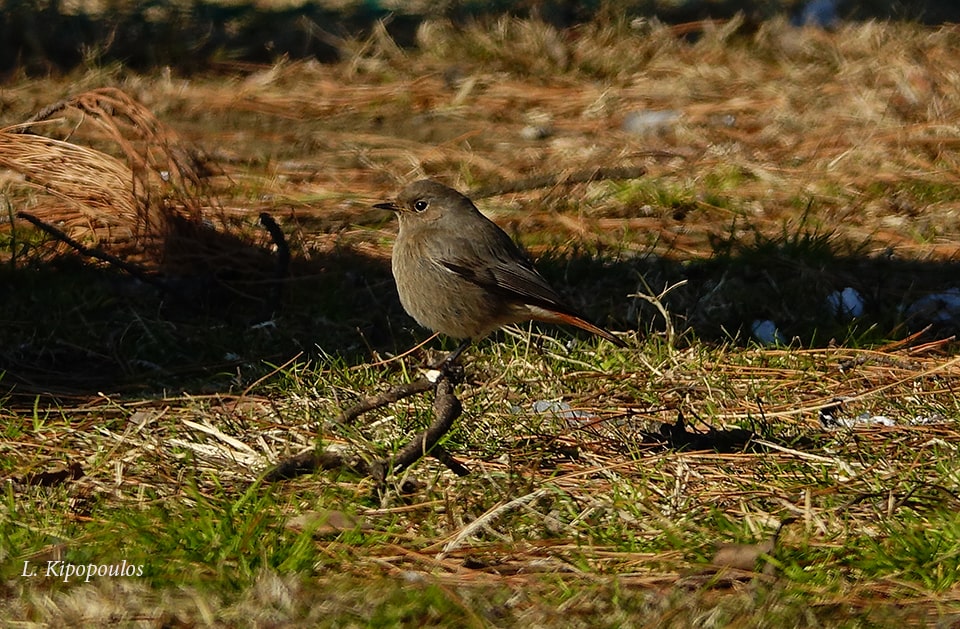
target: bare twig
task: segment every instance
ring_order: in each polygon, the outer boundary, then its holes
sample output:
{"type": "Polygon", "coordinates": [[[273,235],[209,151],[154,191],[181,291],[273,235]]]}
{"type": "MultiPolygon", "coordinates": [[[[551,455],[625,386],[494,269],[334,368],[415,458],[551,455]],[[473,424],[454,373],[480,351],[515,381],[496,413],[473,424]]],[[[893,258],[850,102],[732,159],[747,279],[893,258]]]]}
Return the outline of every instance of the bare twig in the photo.
{"type": "Polygon", "coordinates": [[[468,468],[458,461],[442,446],[437,443],[429,453],[431,456],[443,464],[456,475],[462,477],[467,476],[471,473],[468,468]]]}
{"type": "Polygon", "coordinates": [[[424,377],[411,383],[400,385],[380,394],[366,398],[344,412],[334,420],[333,424],[344,425],[350,424],[362,414],[416,394],[425,392],[435,387],[434,383],[424,377]]]}
{"type": "Polygon", "coordinates": [[[438,444],[462,412],[462,406],[454,391],[456,381],[442,373],[435,384],[424,378],[414,382],[396,387],[382,394],[368,398],[342,414],[334,423],[342,425],[352,422],[363,413],[380,407],[403,398],[435,388],[436,392],[433,406],[435,418],[428,428],[420,433],[404,446],[393,456],[385,458],[368,465],[359,458],[347,461],[341,454],[324,451],[311,451],[283,460],[263,477],[267,482],[289,479],[319,470],[349,469],[359,474],[368,476],[382,483],[389,473],[402,471],[426,455],[432,455],[456,474],[462,476],[469,474],[469,470],[454,458],[438,444]]]}
{"type": "Polygon", "coordinates": [[[270,294],[269,307],[273,313],[280,312],[283,282],[288,277],[290,260],[291,256],[289,246],[283,233],[276,221],[270,214],[263,212],[259,216],[260,223],[269,233],[273,242],[277,248],[277,260],[275,276],[276,281],[270,294]]]}
{"type": "Polygon", "coordinates": [[[31,215],[21,211],[15,215],[29,222],[59,241],[63,242],[83,255],[89,257],[94,258],[121,269],[142,282],[153,285],[164,291],[169,291],[169,286],[161,280],[146,273],[140,268],[106,252],[90,248],[75,240],[57,228],[31,215]]]}
{"type": "Polygon", "coordinates": [[[338,470],[349,469],[361,475],[368,475],[370,471],[365,462],[359,457],[355,460],[348,460],[340,453],[329,451],[312,450],[283,460],[263,476],[263,481],[272,482],[291,479],[295,477],[312,473],[317,470],[338,470]]]}
{"type": "Polygon", "coordinates": [[[374,463],[370,467],[370,476],[379,481],[383,481],[389,471],[396,473],[401,471],[432,451],[439,441],[450,429],[462,412],[462,405],[454,393],[454,383],[444,376],[437,383],[434,405],[435,418],[428,428],[413,439],[393,456],[374,463]]]}

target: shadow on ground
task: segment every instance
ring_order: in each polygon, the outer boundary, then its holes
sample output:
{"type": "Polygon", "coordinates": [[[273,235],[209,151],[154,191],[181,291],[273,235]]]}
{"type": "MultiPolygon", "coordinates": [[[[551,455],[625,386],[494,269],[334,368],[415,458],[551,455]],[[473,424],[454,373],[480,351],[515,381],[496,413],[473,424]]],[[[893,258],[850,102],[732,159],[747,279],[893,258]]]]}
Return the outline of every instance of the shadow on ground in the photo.
{"type": "MultiPolygon", "coordinates": [[[[19,0],[0,0],[0,72],[23,71],[36,76],[86,65],[121,63],[135,71],[167,66],[186,73],[253,63],[273,63],[279,58],[339,61],[344,52],[343,43],[349,37],[367,37],[381,20],[390,36],[401,46],[414,46],[417,29],[426,16],[416,12],[430,10],[430,19],[447,18],[459,25],[508,14],[524,18],[533,15],[561,29],[595,18],[605,11],[633,17],[655,17],[665,24],[679,24],[744,15],[746,28],[783,13],[799,20],[806,2],[757,2],[746,0],[671,2],[633,2],[628,0],[606,7],[607,3],[541,2],[452,2],[439,9],[432,2],[420,7],[389,8],[377,2],[338,3],[336,8],[317,1],[267,8],[261,3],[162,0],[148,3],[122,2],[110,3],[107,10],[97,9],[97,3],[34,2],[19,0]]],[[[960,20],[960,10],[950,3],[912,2],[845,2],[829,3],[839,20],[902,19],[934,24],[960,20]]]]}
{"type": "MultiPolygon", "coordinates": [[[[86,397],[102,392],[121,395],[206,394],[239,390],[267,372],[302,353],[302,359],[333,359],[356,364],[404,351],[429,335],[406,315],[400,306],[385,253],[371,256],[369,247],[344,246],[322,255],[293,256],[288,277],[280,282],[270,279],[275,256],[261,250],[262,272],[250,274],[250,254],[236,256],[246,267],[229,268],[230,255],[220,255],[222,267],[197,274],[163,278],[167,291],[110,268],[96,267],[72,254],[44,263],[6,263],[0,270],[0,364],[2,389],[21,404],[31,404],[35,396],[86,397]]],[[[827,236],[802,235],[781,240],[758,239],[752,242],[722,243],[710,259],[674,260],[652,256],[613,257],[585,253],[541,255],[537,266],[573,305],[599,323],[617,331],[639,331],[639,338],[664,331],[664,318],[651,303],[631,295],[641,292],[658,293],[683,281],[661,300],[679,334],[677,342],[751,343],[751,323],[758,319],[771,319],[791,346],[868,345],[903,337],[928,327],[924,341],[957,334],[957,312],[933,299],[927,309],[911,309],[919,300],[957,287],[960,262],[922,262],[843,249],[827,236]],[[864,315],[854,319],[832,310],[826,296],[849,286],[863,297],[864,315]]],[[[544,333],[563,337],[580,331],[543,325],[544,333]]]]}

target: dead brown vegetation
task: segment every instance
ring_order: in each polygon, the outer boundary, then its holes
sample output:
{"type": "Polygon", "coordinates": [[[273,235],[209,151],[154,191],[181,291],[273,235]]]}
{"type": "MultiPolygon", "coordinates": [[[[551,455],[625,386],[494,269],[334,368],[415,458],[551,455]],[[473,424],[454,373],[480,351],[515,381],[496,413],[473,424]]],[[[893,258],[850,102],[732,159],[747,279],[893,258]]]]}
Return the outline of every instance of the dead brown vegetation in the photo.
{"type": "MultiPolygon", "coordinates": [[[[898,309],[910,296],[954,285],[960,229],[958,31],[909,25],[847,24],[830,34],[771,23],[744,35],[737,22],[701,24],[696,39],[655,24],[596,24],[565,31],[506,19],[462,29],[441,21],[422,25],[419,50],[402,50],[382,31],[347,45],[343,63],[283,62],[218,77],[136,76],[111,71],[76,78],[83,101],[69,99],[62,119],[5,128],[7,161],[6,197],[18,210],[42,216],[78,241],[162,272],[168,264],[172,232],[193,257],[185,270],[240,262],[250,278],[275,272],[255,219],[264,210],[276,217],[302,266],[288,296],[295,307],[269,325],[184,324],[122,304],[125,317],[93,326],[84,306],[69,309],[53,324],[13,321],[26,331],[2,348],[8,378],[28,374],[2,410],[9,436],[0,440],[13,498],[0,505],[12,515],[6,534],[28,540],[18,560],[79,551],[152,553],[158,586],[104,583],[55,596],[15,574],[7,590],[22,617],[90,620],[74,606],[121,614],[102,602],[124,587],[131,599],[182,593],[184,573],[199,574],[214,597],[195,596],[196,611],[130,611],[156,622],[231,622],[243,613],[276,611],[257,596],[261,581],[296,599],[278,617],[330,611],[283,579],[294,546],[306,581],[343,588],[333,606],[355,622],[368,594],[348,598],[356,583],[396,586],[406,601],[425,599],[409,582],[428,582],[482,621],[575,623],[628,601],[657,619],[693,625],[735,598],[743,626],[771,626],[785,608],[799,624],[825,625],[872,613],[887,623],[953,621],[957,610],[957,388],[960,366],[952,340],[905,333],[898,309]],[[373,500],[368,479],[321,474],[250,488],[275,463],[323,444],[386,462],[432,413],[428,402],[413,396],[332,428],[323,423],[390,380],[410,381],[424,354],[389,357],[417,334],[396,305],[386,261],[395,225],[368,207],[421,176],[433,176],[464,190],[503,192],[479,205],[540,255],[539,263],[624,332],[634,346],[625,351],[551,334],[515,332],[472,349],[461,397],[465,418],[442,444],[474,473],[461,479],[430,458],[406,473],[424,481],[405,495],[403,479],[373,500]],[[788,317],[801,304],[851,284],[892,315],[874,337],[850,322],[815,346],[759,348],[738,337],[734,326],[753,316],[788,317]],[[78,391],[79,372],[124,352],[164,364],[130,373],[153,388],[136,398],[99,380],[78,391]],[[290,538],[282,524],[311,509],[349,512],[344,525],[290,538]],[[21,365],[36,355],[67,362],[75,389],[62,395],[21,365]],[[624,128],[630,112],[675,113],[672,124],[642,134],[624,128]],[[257,259],[204,249],[205,235],[251,248],[257,259]],[[571,176],[600,168],[647,174],[627,181],[571,176]],[[512,190],[508,183],[543,176],[576,184],[512,190]],[[79,322],[81,340],[57,343],[57,324],[79,322]],[[249,588],[235,608],[222,591],[242,578],[249,588]],[[519,604],[483,607],[487,586],[519,604]],[[714,325],[714,343],[682,333],[683,317],[698,332],[714,325]],[[663,296],[659,309],[641,311],[637,291],[663,296]],[[175,370],[202,362],[211,368],[192,381],[175,370]],[[850,260],[834,253],[844,240],[864,244],[850,260]],[[257,579],[233,572],[265,558],[257,579]],[[733,558],[714,552],[717,542],[737,543],[733,558]],[[212,160],[197,159],[187,142],[208,147],[212,160]],[[124,91],[88,89],[90,82],[113,84],[124,91]],[[666,335],[651,328],[672,316],[666,335]],[[765,575],[769,552],[779,569],[765,575]],[[315,341],[328,329],[336,343],[315,341]]],[[[11,87],[20,122],[48,104],[49,82],[11,87]]],[[[62,250],[62,242],[41,241],[41,264],[62,250]]],[[[616,607],[607,625],[624,627],[632,616],[616,607]]]]}

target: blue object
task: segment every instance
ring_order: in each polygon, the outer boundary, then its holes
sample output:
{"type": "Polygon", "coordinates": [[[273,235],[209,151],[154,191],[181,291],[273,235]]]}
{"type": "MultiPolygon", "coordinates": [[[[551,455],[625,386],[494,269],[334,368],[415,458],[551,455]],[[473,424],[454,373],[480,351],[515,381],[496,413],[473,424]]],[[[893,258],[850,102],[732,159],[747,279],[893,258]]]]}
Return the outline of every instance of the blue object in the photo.
{"type": "Polygon", "coordinates": [[[813,26],[828,29],[834,28],[839,21],[837,10],[838,0],[811,0],[804,5],[801,12],[793,21],[796,26],[813,26]]]}

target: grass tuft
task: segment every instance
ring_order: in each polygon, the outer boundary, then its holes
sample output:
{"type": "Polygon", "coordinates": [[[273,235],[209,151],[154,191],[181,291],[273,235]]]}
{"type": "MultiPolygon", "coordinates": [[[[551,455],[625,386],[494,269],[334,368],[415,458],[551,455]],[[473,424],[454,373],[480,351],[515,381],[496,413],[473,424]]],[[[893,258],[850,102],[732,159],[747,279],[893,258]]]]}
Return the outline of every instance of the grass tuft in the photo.
{"type": "Polygon", "coordinates": [[[744,19],[676,28],[607,14],[571,29],[517,16],[462,25],[432,20],[420,25],[417,48],[395,40],[391,24],[338,44],[343,60],[328,64],[291,60],[191,76],[110,66],[32,80],[14,77],[4,88],[0,226],[0,602],[9,621],[53,624],[274,625],[629,626],[642,617],[659,626],[943,626],[957,620],[958,377],[954,320],[909,306],[956,287],[958,231],[954,129],[960,119],[956,30],[892,23],[844,23],[831,33],[766,21],[752,34],[744,19]],[[509,328],[469,348],[461,419],[442,445],[472,473],[461,478],[431,457],[382,486],[347,472],[317,474],[268,485],[257,480],[275,462],[316,447],[342,449],[373,461],[394,451],[432,418],[431,397],[408,398],[339,428],[329,421],[359,398],[412,379],[452,341],[436,340],[406,354],[428,335],[402,312],[388,267],[395,219],[371,207],[414,178],[431,175],[461,189],[600,167],[643,167],[644,178],[530,189],[478,199],[478,206],[529,249],[543,273],[574,306],[627,340],[625,351],[570,329],[536,324],[509,328]],[[88,248],[128,261],[167,288],[124,273],[111,259],[82,254],[16,218],[33,212],[88,248]],[[46,573],[48,565],[115,565],[144,566],[138,577],[85,579],[46,573]],[[277,283],[277,243],[256,224],[261,211],[276,219],[291,250],[290,267],[277,283]],[[673,111],[669,128],[639,135],[623,124],[629,113],[673,111]],[[829,310],[826,296],[847,287],[863,296],[864,314],[849,319],[829,310]],[[784,335],[781,346],[760,346],[749,333],[756,319],[771,319],[784,335]],[[66,94],[66,108],[23,135],[16,126],[66,94]],[[534,138],[523,130],[534,122],[546,131],[534,138]]]}

